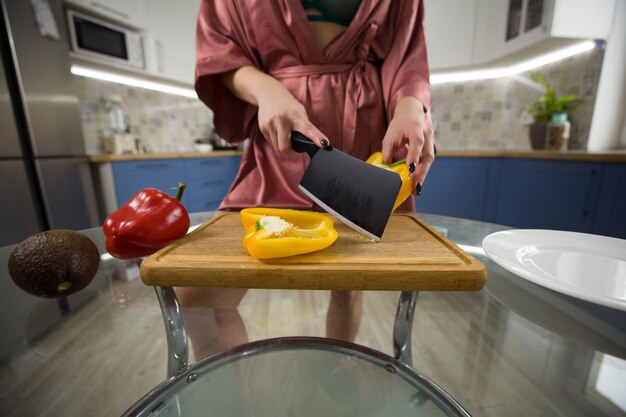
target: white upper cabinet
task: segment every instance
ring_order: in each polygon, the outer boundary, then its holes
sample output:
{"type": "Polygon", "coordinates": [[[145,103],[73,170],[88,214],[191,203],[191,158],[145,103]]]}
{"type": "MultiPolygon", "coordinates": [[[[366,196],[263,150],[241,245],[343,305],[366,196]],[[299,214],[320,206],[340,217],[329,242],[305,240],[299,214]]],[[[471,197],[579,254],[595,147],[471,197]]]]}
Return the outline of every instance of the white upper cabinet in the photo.
{"type": "Polygon", "coordinates": [[[425,0],[426,31],[431,69],[436,70],[474,66],[483,66],[491,62],[506,58],[514,60],[517,55],[532,54],[533,48],[545,50],[567,39],[605,39],[611,26],[615,0],[425,0]]]}
{"type": "Polygon", "coordinates": [[[615,0],[478,0],[474,53],[474,64],[482,64],[518,53],[536,47],[546,46],[548,41],[553,42],[559,39],[605,39],[611,26],[615,0]]]}
{"type": "Polygon", "coordinates": [[[143,0],[66,0],[66,4],[77,6],[81,9],[86,10],[96,15],[139,29],[145,29],[146,25],[146,18],[143,0]]]}
{"type": "Polygon", "coordinates": [[[147,25],[146,47],[149,72],[154,75],[174,81],[190,85],[194,83],[196,20],[201,0],[145,0],[146,5],[147,25]]]}
{"type": "Polygon", "coordinates": [[[440,69],[472,65],[473,61],[474,36],[477,7],[477,0],[425,0],[425,23],[428,52],[429,64],[432,69],[440,69]]]}

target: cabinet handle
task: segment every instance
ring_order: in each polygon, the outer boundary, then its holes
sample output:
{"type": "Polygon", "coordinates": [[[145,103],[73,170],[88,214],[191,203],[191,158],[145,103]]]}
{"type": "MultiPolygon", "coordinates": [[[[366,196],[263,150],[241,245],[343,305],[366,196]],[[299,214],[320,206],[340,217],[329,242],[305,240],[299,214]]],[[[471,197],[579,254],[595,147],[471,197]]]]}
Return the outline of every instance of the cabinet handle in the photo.
{"type": "Polygon", "coordinates": [[[584,219],[590,216],[593,205],[590,207],[591,202],[590,201],[590,195],[592,192],[593,183],[595,182],[594,177],[599,174],[599,168],[592,168],[589,170],[589,174],[587,186],[585,194],[585,200],[583,208],[581,214],[584,219]]]}
{"type": "Polygon", "coordinates": [[[156,163],[138,163],[137,162],[136,167],[142,169],[148,169],[159,168],[170,167],[170,164],[165,162],[158,162],[156,163]]]}
{"type": "Polygon", "coordinates": [[[203,160],[199,163],[202,165],[221,165],[225,162],[224,161],[220,159],[217,159],[213,160],[203,160]]]}
{"type": "Polygon", "coordinates": [[[204,207],[217,205],[219,204],[221,200],[207,200],[209,201],[205,201],[202,205],[204,207]]]}
{"type": "Polygon", "coordinates": [[[163,44],[160,40],[156,40],[155,42],[157,59],[157,68],[158,72],[163,73],[165,72],[165,59],[164,54],[165,56],[163,44]]]}
{"type": "Polygon", "coordinates": [[[98,2],[92,2],[92,4],[94,8],[98,8],[110,13],[114,14],[124,19],[129,20],[129,15],[127,14],[110,7],[110,6],[105,5],[98,2]]]}

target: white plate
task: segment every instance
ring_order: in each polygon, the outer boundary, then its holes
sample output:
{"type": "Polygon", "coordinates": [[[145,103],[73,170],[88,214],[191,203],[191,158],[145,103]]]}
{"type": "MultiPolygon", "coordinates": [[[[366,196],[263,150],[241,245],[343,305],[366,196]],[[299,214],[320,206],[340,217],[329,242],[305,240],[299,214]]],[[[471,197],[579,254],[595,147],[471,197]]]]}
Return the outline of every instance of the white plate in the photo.
{"type": "Polygon", "coordinates": [[[535,283],[558,292],[605,306],[626,311],[626,240],[582,233],[546,230],[512,230],[493,233],[484,239],[482,245],[487,255],[496,263],[517,275],[535,283]]]}

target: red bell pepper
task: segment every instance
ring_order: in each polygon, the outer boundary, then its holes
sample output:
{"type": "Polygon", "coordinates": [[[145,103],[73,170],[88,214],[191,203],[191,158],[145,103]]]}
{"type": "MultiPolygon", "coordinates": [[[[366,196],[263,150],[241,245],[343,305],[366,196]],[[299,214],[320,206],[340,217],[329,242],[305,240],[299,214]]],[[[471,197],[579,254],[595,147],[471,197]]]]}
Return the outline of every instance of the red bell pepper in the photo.
{"type": "Polygon", "coordinates": [[[156,189],[150,188],[142,189],[131,198],[124,206],[112,213],[107,217],[103,226],[103,230],[106,237],[106,250],[113,256],[120,259],[130,259],[150,255],[186,234],[190,225],[189,217],[185,207],[179,202],[185,187],[184,183],[179,183],[179,189],[176,199],[156,189]]]}

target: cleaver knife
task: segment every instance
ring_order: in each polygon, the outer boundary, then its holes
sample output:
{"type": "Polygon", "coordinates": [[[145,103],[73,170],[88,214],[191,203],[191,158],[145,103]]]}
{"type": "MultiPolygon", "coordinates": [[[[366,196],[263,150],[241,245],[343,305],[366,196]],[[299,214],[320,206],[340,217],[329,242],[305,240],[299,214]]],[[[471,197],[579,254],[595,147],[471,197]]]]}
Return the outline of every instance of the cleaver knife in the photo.
{"type": "Polygon", "coordinates": [[[300,153],[306,152],[310,157],[310,162],[298,186],[301,191],[326,211],[354,230],[374,241],[380,241],[385,228],[391,214],[402,183],[399,174],[367,163],[331,147],[319,148],[315,143],[299,132],[292,132],[291,141],[293,150],[300,153]]]}

